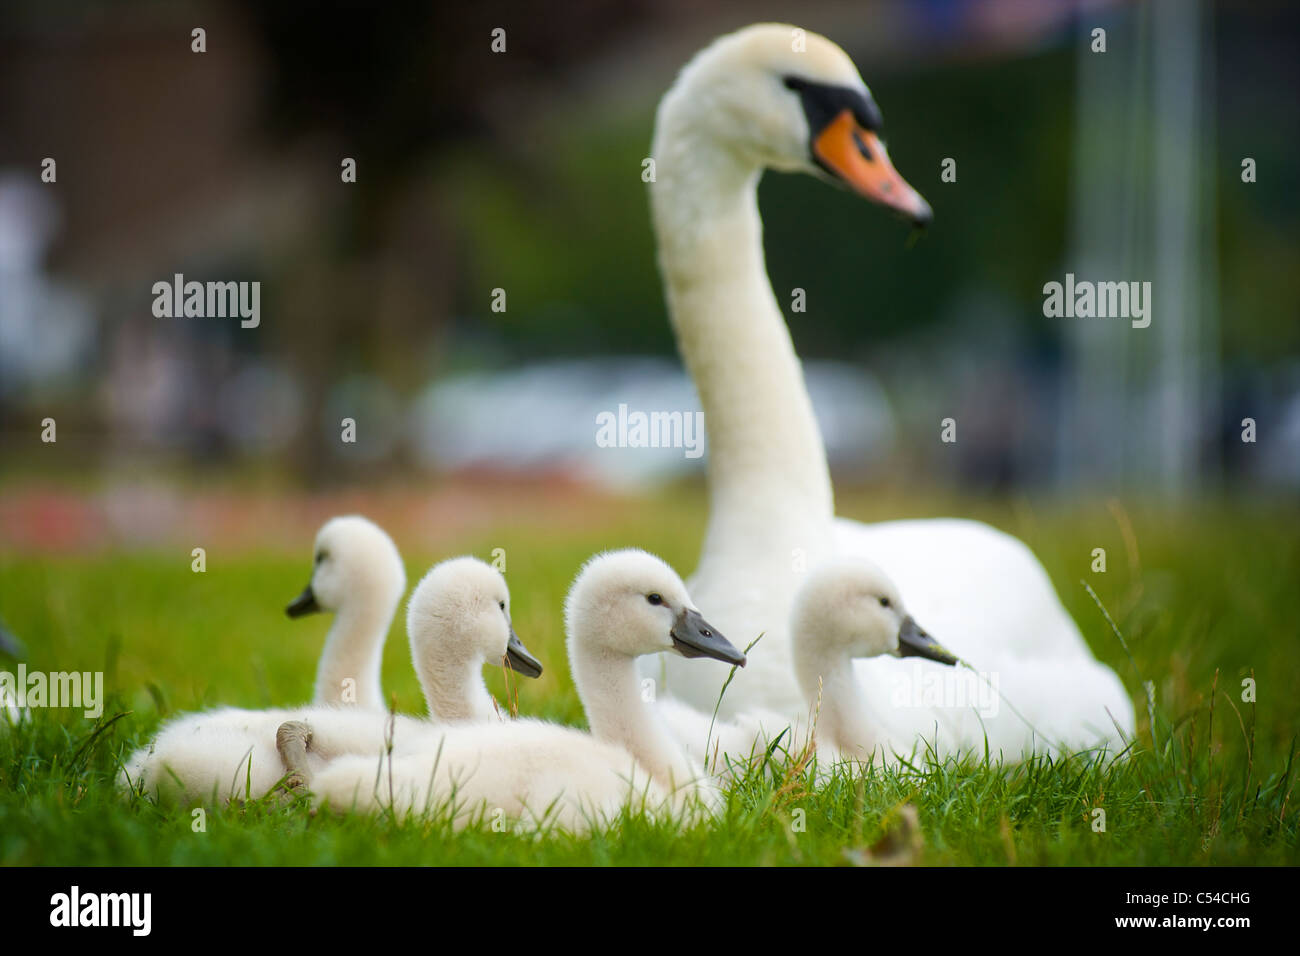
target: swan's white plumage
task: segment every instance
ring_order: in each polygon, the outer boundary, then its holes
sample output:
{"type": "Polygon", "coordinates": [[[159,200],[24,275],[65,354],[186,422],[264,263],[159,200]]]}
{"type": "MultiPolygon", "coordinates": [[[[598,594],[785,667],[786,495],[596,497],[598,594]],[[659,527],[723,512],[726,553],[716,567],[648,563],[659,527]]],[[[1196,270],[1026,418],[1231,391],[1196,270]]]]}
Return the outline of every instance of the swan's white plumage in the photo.
{"type": "MultiPolygon", "coordinates": [[[[232,799],[259,798],[271,791],[286,774],[276,746],[276,729],[287,720],[308,721],[321,737],[309,753],[311,769],[321,770],[333,759],[345,754],[379,754],[387,747],[387,718],[380,712],[320,706],[261,710],[227,708],[186,715],[169,722],[151,743],[133,753],[119,774],[119,787],[142,791],[160,802],[176,804],[219,803],[232,799]]],[[[418,750],[429,725],[417,718],[397,716],[391,736],[396,750],[418,750]]]]}
{"type": "Polygon", "coordinates": [[[808,738],[811,722],[808,716],[793,718],[765,709],[744,711],[726,718],[712,716],[672,697],[665,697],[658,702],[656,708],[665,725],[687,755],[714,776],[725,780],[763,756],[769,746],[775,741],[780,752],[797,753],[808,738]]]}
{"type": "MultiPolygon", "coordinates": [[[[937,726],[941,751],[983,750],[986,734],[991,753],[1014,759],[1033,751],[1080,750],[1104,746],[1117,753],[1133,735],[1135,719],[1131,700],[1115,672],[1095,659],[1074,622],[1061,603],[1044,569],[1022,541],[981,523],[953,518],[864,524],[842,520],[835,522],[835,541],[839,553],[867,556],[881,566],[906,598],[909,609],[944,645],[974,668],[996,680],[999,693],[1006,699],[994,716],[976,714],[972,708],[881,707],[881,721],[895,738],[934,737],[937,726]]],[[[868,697],[884,702],[909,693],[921,673],[906,661],[860,660],[854,664],[868,697]]],[[[964,697],[979,693],[976,675],[966,670],[945,679],[972,683],[964,697]]]]}
{"type": "MultiPolygon", "coordinates": [[[[430,712],[430,720],[353,708],[323,706],[255,711],[232,708],[183,716],[165,726],[150,745],[137,751],[127,763],[120,783],[141,787],[163,800],[190,801],[264,795],[286,775],[276,744],[276,731],[286,720],[309,722],[314,734],[307,754],[309,771],[316,772],[343,755],[366,755],[371,760],[391,747],[394,754],[424,752],[435,723],[495,719],[498,714],[482,682],[481,669],[485,662],[500,663],[509,639],[508,590],[500,573],[477,559],[465,557],[446,560],[430,570],[413,592],[407,616],[412,653],[430,712]]],[[[352,600],[365,600],[342,578],[331,582],[335,607],[346,608],[352,600]]],[[[353,581],[361,585],[369,579],[358,575],[353,581]]]]}
{"type": "Polygon", "coordinates": [[[319,705],[349,705],[368,710],[384,710],[384,703],[380,680],[385,639],[406,584],[405,571],[399,553],[391,538],[379,527],[363,517],[349,514],[328,520],[316,535],[311,590],[320,609],[335,614],[319,661],[313,703],[319,705]]]}
{"type": "Polygon", "coordinates": [[[905,603],[899,588],[879,567],[867,559],[838,557],[812,571],[796,593],[791,619],[795,675],[815,725],[819,766],[829,767],[842,761],[885,764],[913,755],[933,733],[919,734],[914,727],[900,731],[889,719],[900,710],[912,708],[921,703],[873,694],[856,669],[865,662],[883,665],[887,671],[900,655],[922,651],[943,656],[945,663],[912,655],[907,661],[908,669],[924,679],[947,681],[958,674],[951,660],[951,649],[933,639],[905,603]]]}
{"type": "Polygon", "coordinates": [[[654,814],[672,806],[668,795],[624,748],[598,740],[577,729],[525,719],[507,724],[478,725],[440,734],[416,752],[397,754],[391,759],[347,756],[331,761],[310,782],[311,791],[320,802],[336,810],[380,811],[391,807],[398,817],[429,812],[450,814],[459,826],[500,810],[521,829],[550,825],[572,832],[582,832],[595,822],[613,820],[624,807],[643,805],[654,814]]]}
{"type": "Polygon", "coordinates": [[[566,601],[566,626],[571,667],[592,733],[533,720],[441,730],[438,742],[421,753],[382,761],[348,758],[334,761],[309,783],[318,800],[337,809],[394,810],[400,814],[453,807],[458,826],[499,808],[525,828],[543,821],[566,830],[583,831],[594,821],[613,818],[626,806],[643,807],[651,813],[679,813],[714,802],[718,796],[700,769],[683,753],[642,700],[634,661],[642,655],[673,651],[674,613],[694,606],[680,578],[661,560],[638,550],[597,555],[578,575],[566,601]],[[661,606],[646,601],[650,592],[662,596],[661,606]]]}
{"type": "Polygon", "coordinates": [[[407,612],[407,628],[412,658],[432,719],[440,723],[481,722],[499,719],[503,716],[484,685],[481,672],[485,663],[501,665],[511,635],[509,591],[503,576],[492,566],[470,556],[445,560],[431,568],[414,591],[407,612]]]}
{"type": "Polygon", "coordinates": [[[823,766],[848,758],[861,762],[891,759],[900,742],[906,752],[912,741],[893,741],[864,704],[862,689],[854,674],[854,659],[898,654],[901,633],[909,616],[897,588],[877,566],[863,559],[839,559],[809,570],[795,595],[790,624],[793,640],[794,671],[805,704],[801,714],[792,719],[767,710],[747,710],[728,719],[716,720],[670,698],[659,706],[675,733],[688,735],[688,748],[693,755],[707,742],[709,772],[726,779],[773,748],[797,756],[815,741],[823,766]]]}
{"type": "MultiPolygon", "coordinates": [[[[863,524],[835,520],[826,456],[790,337],[766,274],[755,188],[764,168],[812,172],[808,125],[796,94],[783,83],[787,76],[867,90],[848,56],[828,39],[807,32],[804,52],[796,52],[790,25],[761,24],[718,39],[689,62],[660,103],[652,151],[658,167],[651,202],[666,297],[679,348],[700,394],[709,435],[710,518],[700,564],[689,586],[721,628],[742,646],[763,633],[746,670],[737,674],[722,703],[721,717],[767,708],[796,720],[805,706],[792,667],[789,615],[802,570],[838,555],[864,554],[884,568],[934,633],[980,669],[1000,668],[1003,692],[1025,712],[1043,715],[1065,741],[1119,740],[1107,710],[1127,735],[1133,732],[1132,706],[1117,677],[1094,659],[1038,561],[1020,542],[984,524],[946,520],[863,524]]],[[[729,669],[723,664],[666,659],[646,672],[665,680],[667,692],[702,712],[711,712],[729,669]]],[[[1023,753],[1036,744],[1027,728],[1007,723],[997,733],[1007,755],[1023,753]]],[[[859,662],[864,681],[913,678],[895,674],[888,661],[859,662]]],[[[916,732],[934,714],[898,714],[899,734],[916,732]]]]}

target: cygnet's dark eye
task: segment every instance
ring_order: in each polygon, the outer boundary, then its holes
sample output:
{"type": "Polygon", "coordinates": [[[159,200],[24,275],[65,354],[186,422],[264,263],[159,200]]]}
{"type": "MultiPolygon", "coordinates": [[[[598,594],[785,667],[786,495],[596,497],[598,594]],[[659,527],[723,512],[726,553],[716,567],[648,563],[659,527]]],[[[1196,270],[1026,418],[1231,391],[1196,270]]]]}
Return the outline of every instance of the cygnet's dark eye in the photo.
{"type": "Polygon", "coordinates": [[[879,598],[879,602],[881,607],[887,608],[891,607],[891,602],[889,598],[883,596],[879,598]]]}
{"type": "Polygon", "coordinates": [[[499,607],[503,612],[506,608],[506,605],[504,601],[500,601],[499,603],[499,607]]]}
{"type": "Polygon", "coordinates": [[[663,604],[663,597],[658,593],[653,592],[647,595],[647,601],[652,605],[657,606],[663,604]]]}
{"type": "Polygon", "coordinates": [[[328,553],[324,550],[322,550],[317,552],[314,559],[316,565],[318,565],[328,558],[328,553]]]}

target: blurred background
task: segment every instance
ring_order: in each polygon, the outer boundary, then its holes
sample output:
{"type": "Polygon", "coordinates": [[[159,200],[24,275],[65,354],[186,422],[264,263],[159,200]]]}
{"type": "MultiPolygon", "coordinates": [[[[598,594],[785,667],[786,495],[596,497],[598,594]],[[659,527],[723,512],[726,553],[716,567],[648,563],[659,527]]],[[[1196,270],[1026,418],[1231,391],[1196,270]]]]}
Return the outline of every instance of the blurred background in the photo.
{"type": "Polygon", "coordinates": [[[760,188],[769,271],[780,303],[803,288],[808,310],[788,315],[842,491],[1004,497],[1294,500],[1300,488],[1300,136],[1297,8],[1287,2],[927,0],[784,3],[680,0],[443,3],[69,2],[6,4],[0,15],[0,546],[45,549],[167,539],[179,526],[270,538],[299,512],[304,523],[376,491],[394,520],[451,526],[479,508],[593,515],[600,499],[701,484],[703,462],[673,450],[604,449],[594,443],[596,413],[618,407],[682,410],[698,407],[666,322],[642,175],[657,101],[687,57],[715,36],[759,19],[791,20],[833,38],[853,56],[881,107],[894,164],[935,206],[935,225],[917,241],[878,209],[807,177],[767,174],[760,188]],[[1144,331],[1121,319],[1044,318],[1042,286],[1070,272],[1082,279],[1152,281],[1155,318],[1144,331]],[[179,272],[189,280],[260,281],[261,326],[244,330],[237,319],[154,317],[152,285],[179,272]],[[939,443],[940,419],[959,418],[957,445],[939,443]],[[339,441],[342,418],[356,420],[356,443],[339,441]],[[44,158],[57,160],[57,182],[41,182],[44,158]],[[57,442],[40,441],[44,418],[57,421],[57,442]],[[1107,30],[1106,53],[1091,52],[1094,28],[1107,30]],[[206,30],[206,53],[191,52],[193,28],[206,30]],[[356,159],[356,183],[341,182],[343,159],[356,159]],[[944,159],[956,159],[957,182],[940,181],[944,159]],[[1256,421],[1257,442],[1241,441],[1245,417],[1256,421]],[[1242,182],[1243,159],[1254,159],[1257,182],[1242,182]],[[506,52],[490,49],[496,27],[506,30],[506,52]],[[506,311],[493,311],[494,289],[506,290],[506,311]]]}

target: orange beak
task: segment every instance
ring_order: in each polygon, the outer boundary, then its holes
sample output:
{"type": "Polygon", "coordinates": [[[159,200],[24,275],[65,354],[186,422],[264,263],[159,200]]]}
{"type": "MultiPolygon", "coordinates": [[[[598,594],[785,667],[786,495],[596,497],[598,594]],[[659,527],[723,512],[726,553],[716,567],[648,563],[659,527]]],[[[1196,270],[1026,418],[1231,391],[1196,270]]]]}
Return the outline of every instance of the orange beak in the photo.
{"type": "Polygon", "coordinates": [[[884,145],[875,133],[858,125],[850,109],[844,109],[818,134],[813,143],[813,153],[822,164],[850,186],[855,192],[908,218],[917,226],[927,225],[932,219],[932,208],[901,176],[892,165],[884,145]]]}

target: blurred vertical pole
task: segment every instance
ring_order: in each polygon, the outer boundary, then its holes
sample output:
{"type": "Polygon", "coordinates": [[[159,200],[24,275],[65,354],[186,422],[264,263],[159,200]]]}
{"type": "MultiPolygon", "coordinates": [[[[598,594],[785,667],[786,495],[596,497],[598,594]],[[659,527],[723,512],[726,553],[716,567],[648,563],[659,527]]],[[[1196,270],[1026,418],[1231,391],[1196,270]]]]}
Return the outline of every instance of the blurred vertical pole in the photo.
{"type": "Polygon", "coordinates": [[[1177,497],[1196,489],[1203,465],[1201,450],[1208,424],[1217,420],[1217,326],[1214,311],[1216,265],[1211,198],[1207,196],[1206,161],[1213,156],[1213,129],[1203,63],[1206,57],[1204,0],[1152,0],[1109,10],[1104,20],[1080,19],[1071,248],[1063,271],[1074,271],[1077,281],[1151,281],[1151,326],[1139,330],[1120,318],[1066,318],[1064,333],[1070,358],[1063,405],[1058,459],[1062,483],[1177,497]],[[1093,53],[1088,39],[1095,25],[1108,29],[1107,53],[1093,53]]]}
{"type": "MultiPolygon", "coordinates": [[[[1120,275],[1136,268],[1140,159],[1137,149],[1147,120],[1137,45],[1141,18],[1132,7],[1109,11],[1104,20],[1082,15],[1078,23],[1074,155],[1070,176],[1072,187],[1070,244],[1062,272],[1072,272],[1078,280],[1120,275]],[[1108,30],[1107,52],[1092,51],[1091,30],[1100,26],[1108,30]]],[[[1126,371],[1130,337],[1112,324],[1093,319],[1061,318],[1068,358],[1058,451],[1061,484],[1111,487],[1125,472],[1130,444],[1127,428],[1140,424],[1132,421],[1126,371]]]]}
{"type": "Polygon", "coordinates": [[[1200,400],[1201,371],[1199,363],[1201,311],[1198,251],[1203,234],[1199,201],[1200,159],[1207,151],[1207,142],[1198,135],[1198,118],[1202,113],[1200,74],[1201,0],[1153,0],[1154,146],[1151,174],[1154,205],[1153,301],[1157,303],[1149,333],[1156,339],[1155,388],[1147,409],[1156,450],[1155,470],[1161,489],[1167,497],[1176,497],[1193,488],[1199,467],[1197,446],[1202,426],[1200,400]]]}
{"type": "Polygon", "coordinates": [[[1217,133],[1217,85],[1216,0],[1206,0],[1200,33],[1202,44],[1198,144],[1200,154],[1207,158],[1198,169],[1197,194],[1201,199],[1199,208],[1197,261],[1200,301],[1200,339],[1198,343],[1202,454],[1200,475],[1216,484],[1222,480],[1223,466],[1220,428],[1224,419],[1223,383],[1221,363],[1222,344],[1220,323],[1218,217],[1219,151],[1217,133]]]}

